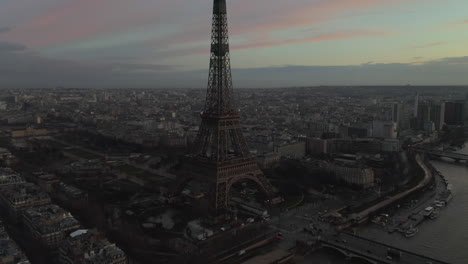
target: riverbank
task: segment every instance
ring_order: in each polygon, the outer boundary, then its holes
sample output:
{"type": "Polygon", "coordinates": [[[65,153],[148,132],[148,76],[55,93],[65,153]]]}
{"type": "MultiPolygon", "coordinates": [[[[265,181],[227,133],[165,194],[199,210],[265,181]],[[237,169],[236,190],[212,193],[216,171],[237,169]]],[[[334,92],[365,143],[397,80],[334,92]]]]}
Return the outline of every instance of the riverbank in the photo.
{"type": "Polygon", "coordinates": [[[433,180],[431,188],[420,195],[418,200],[412,200],[410,206],[406,206],[398,210],[396,214],[394,214],[391,220],[391,225],[385,229],[390,233],[397,231],[406,237],[414,237],[419,231],[418,226],[429,220],[435,220],[439,216],[441,211],[451,200],[452,196],[450,184],[438,170],[433,167],[429,160],[418,160],[419,165],[423,168],[426,174],[430,174],[433,180]]]}
{"type": "MultiPolygon", "coordinates": [[[[464,246],[468,240],[468,227],[466,224],[468,221],[468,167],[462,163],[458,163],[448,160],[433,160],[429,163],[435,170],[439,172],[439,177],[435,177],[445,186],[452,186],[453,199],[444,209],[440,211],[440,215],[436,220],[424,222],[419,233],[409,239],[399,235],[390,234],[383,232],[381,227],[374,225],[369,226],[358,230],[359,234],[371,239],[376,239],[397,247],[403,245],[405,249],[436,258],[441,259],[454,264],[464,264],[468,263],[468,254],[464,246]]],[[[344,261],[331,261],[330,264],[338,264],[345,263],[344,261]]],[[[461,150],[461,152],[468,155],[468,146],[461,150]]]]}
{"type": "MultiPolygon", "coordinates": [[[[372,240],[381,241],[395,247],[401,247],[406,250],[445,261],[454,264],[464,264],[468,263],[468,253],[464,246],[468,240],[468,227],[466,224],[468,221],[468,166],[463,163],[458,163],[448,160],[431,160],[429,164],[439,173],[434,179],[439,181],[441,187],[453,186],[452,191],[454,198],[440,213],[439,217],[432,221],[428,221],[424,222],[420,232],[413,237],[407,238],[398,234],[390,234],[381,227],[374,224],[367,225],[356,230],[358,234],[372,240]]],[[[349,263],[362,263],[351,260],[347,260],[341,255],[331,250],[324,249],[307,256],[302,260],[297,263],[313,263],[342,264],[349,263]]],[[[413,210],[420,205],[422,210],[425,199],[418,199],[409,210],[413,210]]],[[[459,152],[468,155],[468,143],[459,152]]]]}

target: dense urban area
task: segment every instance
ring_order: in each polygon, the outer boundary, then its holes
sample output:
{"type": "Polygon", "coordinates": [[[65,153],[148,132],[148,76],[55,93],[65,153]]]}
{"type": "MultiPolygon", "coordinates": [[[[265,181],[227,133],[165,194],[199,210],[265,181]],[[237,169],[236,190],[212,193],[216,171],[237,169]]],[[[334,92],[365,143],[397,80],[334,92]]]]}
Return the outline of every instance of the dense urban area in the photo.
{"type": "Polygon", "coordinates": [[[208,198],[213,191],[195,175],[197,171],[189,157],[197,139],[206,93],[204,89],[141,90],[137,89],[77,89],[58,87],[54,89],[3,89],[0,99],[0,200],[1,212],[0,235],[0,263],[204,263],[305,263],[327,247],[358,263],[362,259],[377,263],[446,263],[444,255],[436,258],[389,245],[383,240],[375,240],[365,234],[369,230],[382,236],[399,236],[409,239],[425,231],[424,221],[439,221],[438,216],[452,199],[452,185],[432,163],[431,159],[448,158],[464,164],[468,157],[457,152],[465,143],[468,133],[468,99],[466,87],[403,87],[306,87],[275,89],[236,89],[235,100],[240,112],[241,127],[251,155],[255,156],[263,178],[245,177],[230,183],[227,192],[228,206],[221,220],[212,217],[208,198]]]}

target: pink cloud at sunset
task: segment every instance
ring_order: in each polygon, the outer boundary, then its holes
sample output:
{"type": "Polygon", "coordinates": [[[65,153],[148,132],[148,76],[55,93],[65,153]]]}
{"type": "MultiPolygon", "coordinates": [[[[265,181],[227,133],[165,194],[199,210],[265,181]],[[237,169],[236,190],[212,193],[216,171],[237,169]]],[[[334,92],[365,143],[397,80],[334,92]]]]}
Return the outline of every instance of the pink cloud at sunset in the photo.
{"type": "MultiPolygon", "coordinates": [[[[206,37],[207,30],[204,25],[197,25],[192,21],[210,21],[206,19],[201,20],[209,14],[210,0],[194,0],[192,5],[198,8],[205,6],[207,10],[206,14],[190,12],[188,4],[180,0],[161,0],[154,2],[143,0],[128,1],[124,0],[76,0],[61,4],[36,17],[15,26],[14,30],[0,37],[2,39],[7,39],[33,47],[56,46],[61,44],[87,40],[105,35],[122,34],[137,27],[155,23],[154,30],[160,29],[165,21],[174,27],[184,28],[183,30],[174,29],[167,40],[155,39],[155,43],[163,42],[167,44],[184,42],[189,43],[199,41],[206,37]],[[175,17],[167,16],[172,12],[175,17]]],[[[278,0],[250,0],[229,1],[231,16],[241,18],[231,25],[231,33],[235,36],[240,36],[249,39],[268,40],[273,32],[311,26],[334,19],[341,13],[349,11],[364,9],[400,2],[402,0],[332,0],[328,1],[320,0],[294,2],[278,0]]]]}
{"type": "Polygon", "coordinates": [[[360,32],[344,32],[325,34],[308,38],[291,40],[277,41],[263,42],[247,44],[234,46],[233,49],[236,50],[252,49],[257,48],[262,48],[278,46],[297,44],[311,43],[316,42],[329,41],[336,40],[349,39],[369,37],[381,36],[390,35],[390,32],[380,31],[364,31],[360,32]]]}
{"type": "Polygon", "coordinates": [[[16,26],[14,30],[2,37],[26,44],[32,47],[38,47],[50,45],[57,45],[64,43],[83,40],[95,37],[104,34],[128,30],[136,26],[148,24],[157,20],[159,8],[151,8],[147,9],[129,4],[129,1],[123,0],[76,0],[56,7],[38,16],[16,26]]]}

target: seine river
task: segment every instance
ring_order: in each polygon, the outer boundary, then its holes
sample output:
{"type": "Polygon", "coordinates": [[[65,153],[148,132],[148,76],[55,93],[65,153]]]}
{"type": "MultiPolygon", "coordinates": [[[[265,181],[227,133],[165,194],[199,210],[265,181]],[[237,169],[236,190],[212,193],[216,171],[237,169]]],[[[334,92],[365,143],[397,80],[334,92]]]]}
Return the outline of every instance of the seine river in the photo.
{"type": "MultiPolygon", "coordinates": [[[[444,161],[434,160],[433,164],[446,178],[453,186],[454,199],[441,212],[439,217],[436,220],[426,221],[420,226],[418,235],[408,239],[396,234],[389,235],[380,233],[373,235],[365,235],[378,241],[421,254],[455,264],[468,264],[468,165],[464,163],[457,164],[449,160],[444,161]]],[[[315,263],[328,264],[336,264],[349,263],[344,260],[342,256],[338,256],[328,251],[323,251],[314,256],[315,263]]],[[[465,148],[459,151],[461,153],[468,154],[468,142],[465,148]]]]}
{"type": "MultiPolygon", "coordinates": [[[[444,210],[442,210],[440,215],[436,221],[429,221],[423,224],[422,230],[412,239],[408,245],[409,248],[421,253],[433,256],[450,263],[459,264],[464,264],[468,263],[468,250],[467,246],[468,240],[468,164],[456,164],[450,161],[433,161],[434,166],[439,169],[449,182],[453,184],[454,198],[444,210]]],[[[468,154],[468,142],[465,148],[460,151],[460,153],[468,154]]]]}

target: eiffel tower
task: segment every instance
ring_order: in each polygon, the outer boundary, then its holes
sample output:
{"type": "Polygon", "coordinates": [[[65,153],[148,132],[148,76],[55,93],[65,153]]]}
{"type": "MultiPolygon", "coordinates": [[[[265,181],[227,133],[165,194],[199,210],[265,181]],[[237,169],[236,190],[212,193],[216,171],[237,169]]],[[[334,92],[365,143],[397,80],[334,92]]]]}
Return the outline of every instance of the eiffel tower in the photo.
{"type": "Polygon", "coordinates": [[[202,122],[191,152],[192,163],[198,168],[203,170],[202,177],[210,184],[209,200],[212,213],[218,217],[226,214],[228,207],[228,198],[232,185],[240,180],[249,179],[257,183],[270,202],[274,201],[275,190],[258,167],[255,156],[250,153],[241,129],[239,112],[235,107],[231,71],[227,17],[226,0],[214,0],[212,27],[210,66],[206,99],[204,109],[201,115],[202,122]]]}

